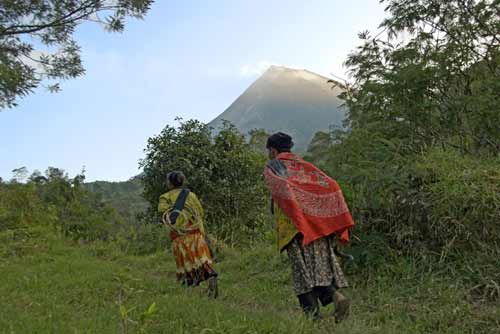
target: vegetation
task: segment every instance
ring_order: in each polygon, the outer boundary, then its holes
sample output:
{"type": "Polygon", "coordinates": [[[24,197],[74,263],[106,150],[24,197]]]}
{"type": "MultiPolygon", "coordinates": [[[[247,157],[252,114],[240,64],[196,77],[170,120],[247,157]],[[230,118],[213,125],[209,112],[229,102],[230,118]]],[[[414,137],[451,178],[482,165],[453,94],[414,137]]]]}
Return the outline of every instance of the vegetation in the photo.
{"type": "Polygon", "coordinates": [[[353,334],[382,333],[499,333],[500,308],[470,302],[464,297],[465,293],[454,279],[437,273],[433,263],[417,263],[405,258],[399,257],[377,240],[364,244],[362,248],[353,250],[357,255],[366,250],[372,256],[369,260],[378,265],[368,265],[363,271],[358,267],[347,267],[352,287],[348,292],[355,301],[351,319],[336,325],[328,315],[332,309],[324,311],[325,320],[314,323],[304,318],[292,291],[288,264],[285,256],[278,256],[271,240],[244,250],[228,248],[218,252],[221,296],[216,301],[205,298],[204,287],[186,289],[175,282],[175,267],[173,259],[161,252],[146,256],[125,255],[113,242],[97,242],[80,245],[34,228],[28,235],[0,231],[0,266],[2,270],[0,289],[0,327],[7,332],[22,333],[273,333],[304,333],[309,334],[329,332],[353,334]]]}
{"type": "Polygon", "coordinates": [[[146,150],[146,157],[140,162],[144,170],[143,178],[145,186],[144,196],[150,205],[147,219],[156,224],[159,220],[157,209],[159,196],[167,191],[166,176],[169,171],[182,170],[188,178],[188,187],[198,195],[205,208],[208,230],[230,243],[237,242],[249,243],[253,238],[259,237],[265,227],[268,207],[262,174],[265,158],[246,143],[244,137],[231,125],[226,123],[213,138],[209,127],[199,122],[191,120],[185,122],[181,121],[178,128],[168,126],[157,136],[150,138],[146,150]]]}
{"type": "Polygon", "coordinates": [[[381,25],[387,34],[387,40],[364,33],[360,34],[363,44],[345,61],[354,80],[341,96],[349,108],[346,124],[350,129],[317,134],[309,148],[309,157],[341,182],[357,222],[357,233],[361,240],[372,235],[381,235],[396,250],[413,258],[436,261],[446,268],[447,274],[464,284],[470,296],[486,301],[498,301],[500,296],[500,159],[499,99],[500,65],[498,1],[441,1],[435,0],[413,1],[387,1],[390,15],[381,25]]]}
{"type": "Polygon", "coordinates": [[[167,126],[160,134],[149,139],[141,165],[144,174],[125,183],[115,184],[99,182],[84,184],[84,174],[70,178],[61,169],[49,168],[44,174],[19,168],[11,181],[0,180],[0,299],[0,327],[10,332],[173,333],[320,333],[333,330],[338,333],[500,333],[500,125],[499,1],[392,0],[387,2],[390,16],[381,24],[389,39],[361,34],[362,45],[346,59],[353,79],[341,96],[349,108],[346,127],[316,134],[309,146],[307,157],[339,181],[357,222],[350,250],[356,261],[343,263],[352,287],[347,292],[354,300],[352,318],[338,325],[329,317],[315,323],[304,318],[291,290],[289,268],[284,255],[277,254],[269,220],[267,196],[261,177],[265,157],[262,150],[266,136],[264,130],[252,130],[249,143],[227,122],[215,136],[207,126],[195,121],[181,121],[178,127],[167,126]],[[199,195],[207,211],[207,226],[214,239],[222,295],[216,301],[204,298],[202,288],[186,289],[175,282],[174,260],[163,252],[168,245],[166,230],[158,226],[157,199],[166,190],[165,175],[170,170],[184,170],[191,189],[199,195]],[[144,183],[145,202],[137,199],[144,183]],[[136,220],[136,213],[146,207],[146,213],[136,220]]]}
{"type": "Polygon", "coordinates": [[[123,182],[96,181],[87,183],[84,184],[84,188],[101,196],[103,201],[116,209],[119,214],[131,224],[137,222],[138,217],[145,211],[148,205],[142,195],[144,188],[140,175],[123,182]]]}
{"type": "MultiPolygon", "coordinates": [[[[473,297],[460,281],[447,273],[448,264],[402,256],[374,233],[367,235],[350,250],[356,256],[356,262],[344,264],[352,287],[347,293],[355,300],[352,318],[341,324],[335,324],[329,315],[331,307],[323,312],[325,319],[315,323],[305,319],[293,295],[290,283],[290,269],[285,256],[277,254],[273,234],[264,233],[264,239],[244,248],[229,247],[220,240],[216,240],[217,268],[220,273],[221,297],[215,301],[205,298],[203,287],[186,289],[175,282],[175,263],[164,251],[166,245],[144,238],[134,238],[132,234],[127,239],[110,233],[96,234],[90,228],[102,231],[104,226],[96,226],[93,221],[79,213],[91,208],[108,222],[116,218],[114,210],[93,200],[99,198],[81,187],[82,175],[71,179],[60,170],[51,168],[43,175],[34,172],[26,183],[21,183],[27,170],[18,170],[16,178],[0,184],[0,265],[3,273],[0,286],[0,327],[10,332],[141,333],[320,333],[333,329],[339,333],[432,333],[499,333],[500,307],[473,297]],[[81,225],[88,225],[89,229],[73,228],[78,219],[81,225]],[[50,206],[52,214],[45,214],[50,206]]],[[[157,235],[165,240],[167,236],[154,225],[153,233],[141,233],[148,236],[157,235]]],[[[116,225],[104,225],[111,231],[116,231],[116,225]]]]}
{"type": "Polygon", "coordinates": [[[83,173],[71,178],[61,169],[49,167],[43,175],[37,170],[28,177],[28,172],[25,168],[15,169],[15,177],[9,182],[0,182],[0,230],[13,235],[30,236],[31,230],[41,228],[54,234],[77,242],[84,243],[99,241],[114,242],[125,252],[131,254],[148,254],[164,248],[167,244],[166,232],[156,226],[151,226],[139,223],[122,216],[111,206],[102,200],[101,195],[86,190],[83,182],[85,178],[83,173]]]}
{"type": "Polygon", "coordinates": [[[499,154],[500,146],[500,52],[498,0],[486,1],[461,1],[427,0],[417,2],[409,0],[392,0],[387,2],[390,16],[382,22],[381,26],[388,35],[387,40],[377,37],[373,38],[366,32],[360,34],[363,44],[345,61],[354,80],[343,97],[349,109],[347,124],[354,130],[363,129],[380,134],[397,144],[400,152],[407,154],[419,153],[433,146],[439,146],[478,156],[499,154]]]}
{"type": "Polygon", "coordinates": [[[94,22],[100,24],[105,30],[117,32],[123,31],[126,17],[142,18],[151,6],[153,0],[122,0],[118,1],[98,0],[45,0],[41,1],[25,0],[5,0],[0,5],[0,109],[15,106],[18,98],[28,95],[44,80],[48,80],[51,84],[47,87],[51,91],[57,91],[61,88],[55,80],[63,80],[77,77],[83,75],[84,71],[80,56],[80,47],[74,39],[73,35],[77,26],[85,22],[94,22]]]}
{"type": "Polygon", "coordinates": [[[50,226],[64,236],[72,239],[85,241],[106,240],[117,233],[117,229],[120,224],[120,219],[114,210],[100,202],[96,197],[83,189],[82,184],[84,178],[83,174],[70,179],[62,169],[49,167],[44,175],[36,171],[29,177],[26,183],[19,182],[22,174],[28,173],[25,168],[17,170],[17,178],[9,182],[0,184],[0,230],[10,230],[25,229],[31,226],[50,226]]]}

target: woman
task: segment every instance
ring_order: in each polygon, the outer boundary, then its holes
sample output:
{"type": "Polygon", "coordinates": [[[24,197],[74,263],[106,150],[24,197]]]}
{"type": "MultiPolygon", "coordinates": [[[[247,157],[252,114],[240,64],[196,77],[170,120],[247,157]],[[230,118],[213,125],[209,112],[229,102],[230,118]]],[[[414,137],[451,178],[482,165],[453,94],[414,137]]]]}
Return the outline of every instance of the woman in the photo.
{"type": "Polygon", "coordinates": [[[348,286],[348,285],[336,256],[336,244],[338,239],[341,243],[347,243],[349,239],[349,230],[354,224],[338,184],[319,169],[291,152],[293,141],[289,134],[277,133],[268,138],[267,145],[270,161],[265,168],[265,180],[272,193],[274,215],[276,216],[279,252],[286,250],[292,266],[292,275],[295,293],[305,313],[315,318],[319,318],[320,304],[324,306],[335,303],[335,317],[338,322],[344,319],[349,315],[351,301],[337,290],[348,286]]]}
{"type": "Polygon", "coordinates": [[[158,210],[162,214],[164,224],[170,229],[170,235],[172,242],[172,246],[177,268],[177,279],[188,286],[197,286],[203,281],[208,280],[208,293],[209,297],[216,298],[218,293],[217,288],[217,273],[214,269],[212,255],[206,240],[203,221],[204,215],[204,211],[202,206],[196,195],[185,188],[186,178],[182,172],[174,171],[167,174],[167,183],[170,191],[160,196],[158,210]]]}

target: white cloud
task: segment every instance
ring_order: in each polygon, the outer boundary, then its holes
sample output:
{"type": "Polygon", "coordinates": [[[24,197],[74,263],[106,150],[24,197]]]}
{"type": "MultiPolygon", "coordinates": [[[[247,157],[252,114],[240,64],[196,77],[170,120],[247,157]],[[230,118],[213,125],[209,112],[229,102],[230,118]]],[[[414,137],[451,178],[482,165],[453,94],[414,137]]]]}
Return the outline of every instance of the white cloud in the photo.
{"type": "Polygon", "coordinates": [[[247,64],[241,67],[240,70],[240,74],[243,76],[248,77],[259,76],[263,74],[269,67],[273,65],[280,66],[278,64],[267,61],[259,61],[258,63],[254,64],[247,64]]]}

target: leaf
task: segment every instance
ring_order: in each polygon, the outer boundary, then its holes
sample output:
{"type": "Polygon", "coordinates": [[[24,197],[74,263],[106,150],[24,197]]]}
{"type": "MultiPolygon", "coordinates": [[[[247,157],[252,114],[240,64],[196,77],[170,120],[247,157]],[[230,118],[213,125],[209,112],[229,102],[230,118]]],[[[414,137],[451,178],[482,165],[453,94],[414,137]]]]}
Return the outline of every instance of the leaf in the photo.
{"type": "Polygon", "coordinates": [[[128,314],[128,312],[125,306],[123,305],[121,305],[120,308],[120,312],[122,319],[126,319],[128,314]]]}
{"type": "Polygon", "coordinates": [[[146,312],[147,315],[152,315],[156,312],[157,308],[157,306],[155,302],[153,302],[149,307],[146,312]]]}

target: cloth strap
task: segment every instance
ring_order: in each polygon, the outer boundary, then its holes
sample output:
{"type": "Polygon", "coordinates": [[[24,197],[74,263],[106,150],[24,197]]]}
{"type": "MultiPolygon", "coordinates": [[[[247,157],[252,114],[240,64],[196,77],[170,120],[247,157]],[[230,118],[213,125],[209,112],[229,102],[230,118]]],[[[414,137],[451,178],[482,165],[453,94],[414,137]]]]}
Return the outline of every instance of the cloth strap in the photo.
{"type": "Polygon", "coordinates": [[[176,221],[180,214],[183,209],[184,209],[187,198],[191,190],[187,189],[182,189],[182,190],[177,198],[173,208],[169,213],[169,218],[171,225],[175,225],[176,221]]]}

